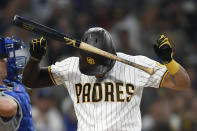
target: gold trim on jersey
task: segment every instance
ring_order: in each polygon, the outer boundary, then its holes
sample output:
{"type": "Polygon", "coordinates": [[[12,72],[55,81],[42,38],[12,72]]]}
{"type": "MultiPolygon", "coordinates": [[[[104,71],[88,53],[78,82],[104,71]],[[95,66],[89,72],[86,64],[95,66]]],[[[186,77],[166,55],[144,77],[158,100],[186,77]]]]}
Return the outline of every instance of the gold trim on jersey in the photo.
{"type": "Polygon", "coordinates": [[[156,61],[156,63],[159,67],[163,67],[166,66],[156,61]]]}
{"type": "Polygon", "coordinates": [[[163,83],[169,71],[167,70],[164,74],[161,80],[159,88],[163,87],[163,83]]]}
{"type": "Polygon", "coordinates": [[[48,65],[48,70],[50,78],[54,85],[57,85],[52,75],[51,71],[51,67],[49,66],[48,65]]]}

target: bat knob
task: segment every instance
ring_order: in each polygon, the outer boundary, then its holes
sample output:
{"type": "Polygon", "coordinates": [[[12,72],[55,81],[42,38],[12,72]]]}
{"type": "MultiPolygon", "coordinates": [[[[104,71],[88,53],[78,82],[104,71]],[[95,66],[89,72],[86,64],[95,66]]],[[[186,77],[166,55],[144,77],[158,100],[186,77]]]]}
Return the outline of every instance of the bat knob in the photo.
{"type": "Polygon", "coordinates": [[[14,15],[13,21],[15,21],[21,16],[18,15],[14,15]]]}
{"type": "Polygon", "coordinates": [[[18,15],[14,15],[13,21],[12,21],[14,25],[19,25],[16,23],[18,23],[20,16],[18,15]]]}

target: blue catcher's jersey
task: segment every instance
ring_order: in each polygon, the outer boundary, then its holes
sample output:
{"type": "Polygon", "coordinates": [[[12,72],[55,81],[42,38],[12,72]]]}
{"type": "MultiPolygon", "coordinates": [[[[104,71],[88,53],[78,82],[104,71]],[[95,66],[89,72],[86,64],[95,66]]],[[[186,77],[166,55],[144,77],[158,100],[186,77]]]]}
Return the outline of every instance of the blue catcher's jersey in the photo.
{"type": "Polygon", "coordinates": [[[9,130],[10,131],[14,130],[21,131],[34,131],[32,116],[31,112],[31,108],[29,95],[28,95],[24,86],[20,83],[14,82],[10,82],[7,80],[5,80],[5,82],[9,82],[13,87],[6,86],[0,86],[0,95],[3,96],[12,97],[17,102],[18,106],[17,113],[14,117],[9,119],[9,120],[2,117],[0,117],[0,130],[2,129],[5,131],[9,130]],[[8,128],[10,129],[7,129],[8,128]]]}

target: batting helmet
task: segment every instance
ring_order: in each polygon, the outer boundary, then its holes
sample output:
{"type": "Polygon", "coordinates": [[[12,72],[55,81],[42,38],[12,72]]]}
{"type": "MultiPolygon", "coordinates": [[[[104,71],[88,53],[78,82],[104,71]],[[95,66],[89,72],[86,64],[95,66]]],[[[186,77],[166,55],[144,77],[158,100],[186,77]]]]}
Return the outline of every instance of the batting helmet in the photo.
{"type": "MultiPolygon", "coordinates": [[[[81,73],[92,76],[96,76],[104,74],[110,70],[113,66],[115,63],[115,61],[99,55],[89,52],[81,50],[80,51],[79,68],[81,72],[81,73]]],[[[91,28],[85,32],[85,33],[82,38],[82,42],[83,41],[93,46],[105,51],[116,55],[116,50],[115,50],[111,36],[108,31],[105,30],[105,29],[98,27],[94,27],[96,28],[91,28]]]]}

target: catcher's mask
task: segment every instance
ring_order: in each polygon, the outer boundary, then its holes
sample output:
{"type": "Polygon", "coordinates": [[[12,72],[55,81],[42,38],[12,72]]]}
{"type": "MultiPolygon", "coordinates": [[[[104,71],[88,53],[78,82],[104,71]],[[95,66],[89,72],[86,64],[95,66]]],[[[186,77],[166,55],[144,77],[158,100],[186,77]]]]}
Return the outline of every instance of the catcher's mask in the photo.
{"type": "MultiPolygon", "coordinates": [[[[99,55],[82,50],[80,50],[79,68],[81,72],[82,73],[86,75],[95,76],[103,75],[111,69],[115,63],[115,61],[99,55]]],[[[82,38],[82,41],[87,43],[88,44],[98,48],[105,51],[116,55],[116,53],[111,36],[108,31],[105,30],[105,29],[98,27],[94,27],[96,28],[91,28],[85,32],[85,33],[82,38]]]]}
{"type": "Polygon", "coordinates": [[[11,81],[21,81],[22,79],[20,72],[24,67],[26,63],[26,57],[21,55],[21,53],[25,46],[22,40],[14,36],[11,37],[1,38],[0,39],[0,59],[7,58],[7,69],[8,75],[7,79],[11,81]]]}

